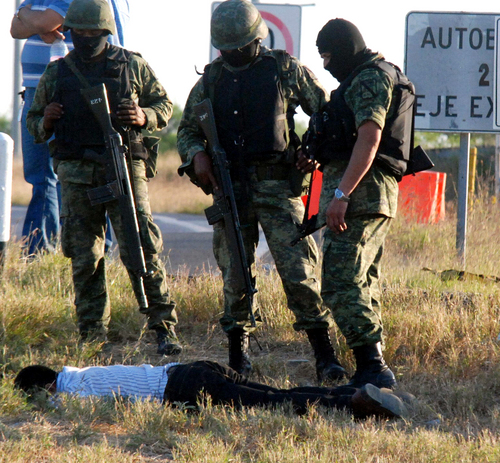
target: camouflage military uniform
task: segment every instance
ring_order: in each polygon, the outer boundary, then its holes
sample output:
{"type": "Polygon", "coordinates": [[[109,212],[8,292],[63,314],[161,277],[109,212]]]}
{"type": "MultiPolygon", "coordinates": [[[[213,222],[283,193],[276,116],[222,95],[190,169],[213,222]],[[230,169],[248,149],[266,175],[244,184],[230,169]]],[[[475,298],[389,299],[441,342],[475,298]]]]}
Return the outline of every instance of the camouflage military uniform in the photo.
{"type": "MultiPolygon", "coordinates": [[[[384,241],[388,231],[391,219],[395,217],[397,207],[398,187],[396,179],[374,163],[368,172],[351,194],[345,218],[348,229],[337,235],[329,229],[324,234],[322,281],[322,296],[326,306],[331,309],[335,320],[351,348],[382,341],[383,331],[380,306],[380,262],[383,252],[384,241]]],[[[374,121],[383,129],[387,114],[395,109],[391,106],[393,83],[384,72],[369,67],[357,75],[346,92],[345,99],[354,114],[357,128],[364,121],[374,121]]],[[[320,208],[323,214],[332,199],[347,166],[347,161],[331,161],[324,169],[324,180],[320,208]]],[[[321,223],[325,222],[324,218],[320,218],[321,223]]]]}
{"type": "MultiPolygon", "coordinates": [[[[243,237],[249,262],[255,276],[255,253],[259,235],[258,224],[262,226],[268,244],[283,283],[289,307],[297,318],[293,328],[299,330],[330,327],[333,322],[329,311],[323,308],[320,293],[320,286],[315,270],[318,260],[318,252],[314,240],[310,237],[293,248],[289,244],[296,235],[297,230],[294,222],[300,222],[304,214],[304,207],[300,197],[290,189],[290,176],[296,166],[289,164],[279,164],[280,177],[260,175],[262,165],[248,166],[248,193],[244,201],[240,200],[238,205],[243,237]]],[[[248,309],[244,294],[244,289],[236,284],[237,279],[232,257],[229,253],[222,225],[216,224],[214,228],[213,248],[216,259],[223,275],[225,302],[221,324],[226,333],[238,327],[251,332],[248,309]]],[[[300,106],[308,114],[318,110],[326,101],[327,95],[312,72],[292,57],[294,71],[281,81],[284,97],[290,107],[300,106]]],[[[193,88],[186,104],[178,133],[178,150],[183,162],[179,172],[189,171],[193,157],[197,152],[206,150],[205,138],[199,127],[192,107],[206,98],[206,91],[202,77],[193,88]]],[[[242,186],[233,180],[237,198],[242,186]]],[[[260,316],[256,313],[257,322],[260,323],[260,316]]],[[[228,69],[235,69],[224,63],[228,69]]],[[[271,53],[267,50],[262,53],[271,53]]]]}
{"type": "MultiPolygon", "coordinates": [[[[87,160],[56,160],[55,164],[62,191],[62,206],[61,210],[62,228],[61,238],[64,255],[72,259],[76,312],[81,333],[107,328],[110,315],[110,303],[106,287],[104,245],[104,236],[106,224],[105,211],[109,213],[120,248],[120,256],[129,273],[136,294],[138,281],[131,271],[125,237],[127,230],[123,229],[117,201],[111,201],[104,205],[92,206],[87,195],[88,190],[106,183],[105,172],[102,164],[87,160]]],[[[165,323],[168,327],[177,324],[175,303],[171,300],[166,282],[164,266],[159,257],[163,246],[161,232],[153,222],[149,200],[144,160],[133,160],[131,171],[142,244],[148,271],[153,274],[143,281],[150,308],[142,310],[148,319],[148,328],[155,329],[165,323]]],[[[172,112],[172,103],[151,69],[139,55],[132,53],[129,63],[129,75],[132,92],[131,99],[136,100],[147,116],[146,129],[150,131],[166,126],[172,112]]],[[[46,132],[43,126],[44,109],[51,101],[56,90],[58,64],[50,63],[40,81],[27,122],[28,128],[38,142],[46,141],[52,134],[46,132]]]]}

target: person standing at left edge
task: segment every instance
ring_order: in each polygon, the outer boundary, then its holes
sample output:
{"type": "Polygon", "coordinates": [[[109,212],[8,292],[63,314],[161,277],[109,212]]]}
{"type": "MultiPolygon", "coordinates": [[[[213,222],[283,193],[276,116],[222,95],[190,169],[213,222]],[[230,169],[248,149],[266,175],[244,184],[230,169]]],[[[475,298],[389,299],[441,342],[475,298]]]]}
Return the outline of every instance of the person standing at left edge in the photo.
{"type": "Polygon", "coordinates": [[[53,252],[59,233],[59,188],[50,153],[48,143],[36,143],[26,128],[26,116],[32,104],[37,85],[41,76],[52,57],[52,45],[58,41],[62,47],[67,46],[72,47],[69,33],[63,34],[60,30],[71,0],[25,0],[20,4],[11,24],[11,36],[18,40],[25,40],[21,57],[24,90],[21,94],[23,101],[21,120],[21,141],[24,179],[32,186],[31,197],[27,209],[22,231],[23,253],[30,258],[42,251],[53,252]]]}
{"type": "Polygon", "coordinates": [[[106,223],[105,213],[108,212],[119,243],[120,256],[128,272],[138,300],[138,280],[131,269],[127,250],[126,231],[123,227],[117,201],[91,206],[87,190],[106,184],[106,174],[103,164],[93,160],[106,154],[103,132],[80,92],[83,78],[92,86],[106,84],[114,127],[128,143],[132,160],[129,166],[134,193],[141,240],[148,272],[151,276],[143,279],[149,307],[141,310],[147,317],[149,328],[157,332],[158,353],[168,355],[180,353],[182,349],[173,330],[177,320],[175,304],[170,298],[164,267],[159,257],[163,245],[160,229],[153,223],[148,195],[145,161],[148,157],[141,130],[151,131],[165,127],[172,113],[172,103],[150,67],[140,55],[107,43],[107,35],[116,33],[113,15],[106,0],[73,0],[62,26],[71,31],[74,48],[67,57],[49,64],[40,81],[27,120],[28,129],[37,142],[43,142],[54,134],[55,138],[53,150],[56,172],[61,183],[62,199],[62,231],[61,242],[64,255],[72,260],[75,301],[79,331],[83,340],[105,337],[110,317],[110,304],[106,286],[104,245],[106,223]]]}

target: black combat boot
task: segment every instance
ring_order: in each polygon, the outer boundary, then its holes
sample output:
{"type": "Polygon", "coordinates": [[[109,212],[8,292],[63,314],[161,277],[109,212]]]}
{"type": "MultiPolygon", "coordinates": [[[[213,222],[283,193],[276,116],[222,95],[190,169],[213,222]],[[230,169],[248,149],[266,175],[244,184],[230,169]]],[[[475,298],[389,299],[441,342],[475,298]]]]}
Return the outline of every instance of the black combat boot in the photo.
{"type": "Polygon", "coordinates": [[[249,344],[249,333],[240,328],[231,329],[227,334],[229,343],[229,366],[234,370],[246,378],[250,374],[252,367],[248,354],[249,344]]]}
{"type": "Polygon", "coordinates": [[[168,327],[162,326],[155,329],[157,335],[157,339],[158,347],[157,352],[158,354],[167,356],[172,355],[178,355],[182,352],[182,348],[176,335],[174,328],[171,326],[168,327]]]}
{"type": "Polygon", "coordinates": [[[359,388],[368,383],[372,384],[379,388],[386,388],[393,389],[396,385],[396,380],[394,375],[385,362],[382,353],[381,343],[379,343],[352,348],[356,361],[356,372],[347,385],[359,388]]]}
{"type": "Polygon", "coordinates": [[[347,376],[347,373],[338,360],[331,342],[328,329],[326,328],[318,328],[314,329],[309,329],[305,330],[309,339],[310,343],[313,348],[314,354],[316,361],[316,366],[317,378],[320,383],[324,381],[337,381],[341,380],[347,376]]]}
{"type": "Polygon", "coordinates": [[[102,323],[98,322],[92,322],[94,323],[79,324],[80,343],[89,343],[96,342],[107,343],[107,329],[102,323]]]}

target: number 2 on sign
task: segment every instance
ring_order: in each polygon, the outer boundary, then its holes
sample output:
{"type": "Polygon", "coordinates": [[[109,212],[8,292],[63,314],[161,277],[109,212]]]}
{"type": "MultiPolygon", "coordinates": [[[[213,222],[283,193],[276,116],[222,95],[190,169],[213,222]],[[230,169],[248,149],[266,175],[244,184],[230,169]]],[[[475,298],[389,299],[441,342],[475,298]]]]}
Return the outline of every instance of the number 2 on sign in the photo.
{"type": "Polygon", "coordinates": [[[483,73],[482,74],[479,80],[479,86],[481,87],[485,86],[489,86],[490,84],[489,80],[487,80],[487,76],[489,75],[489,66],[485,63],[484,63],[480,65],[479,69],[479,73],[483,73]]]}

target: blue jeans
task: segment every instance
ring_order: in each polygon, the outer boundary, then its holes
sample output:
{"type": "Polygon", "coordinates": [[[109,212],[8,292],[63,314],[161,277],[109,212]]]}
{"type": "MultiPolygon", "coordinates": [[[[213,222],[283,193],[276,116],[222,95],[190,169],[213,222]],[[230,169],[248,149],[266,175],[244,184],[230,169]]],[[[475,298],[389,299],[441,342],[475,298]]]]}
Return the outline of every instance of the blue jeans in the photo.
{"type": "Polygon", "coordinates": [[[28,255],[32,255],[41,250],[53,250],[54,244],[59,232],[60,187],[54,170],[47,143],[35,144],[33,138],[26,129],[26,115],[32,104],[36,88],[26,87],[25,98],[21,123],[24,178],[32,187],[32,196],[27,211],[22,233],[28,255]]]}

